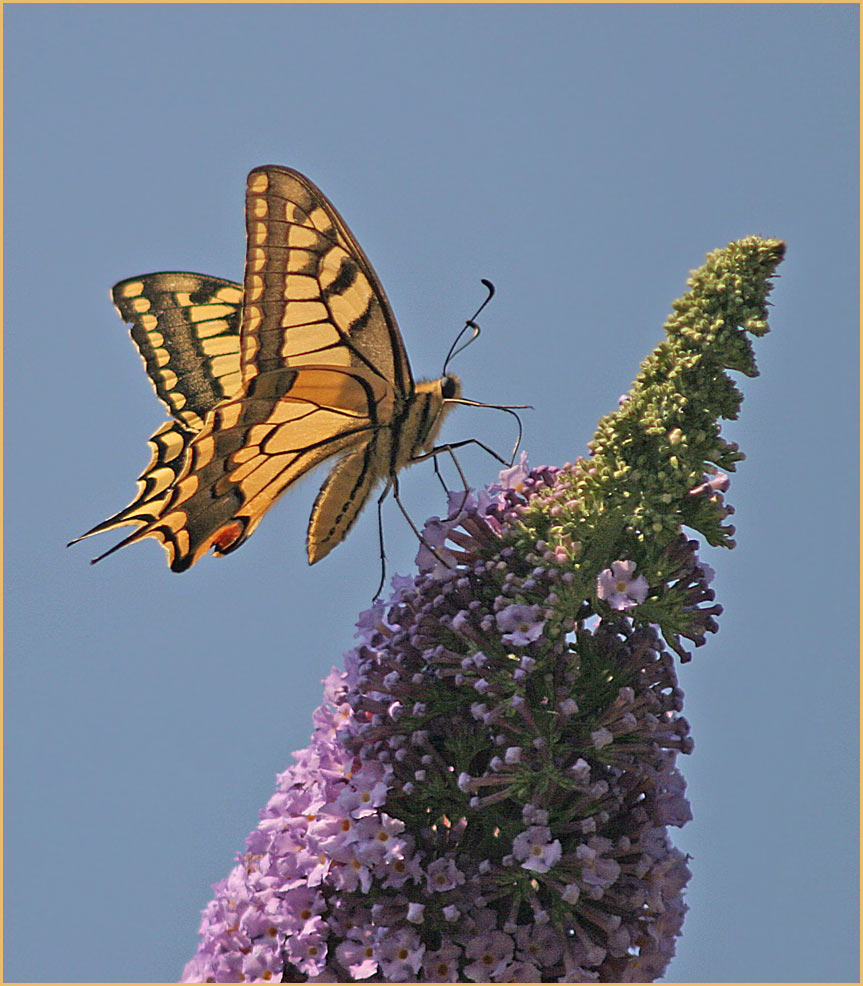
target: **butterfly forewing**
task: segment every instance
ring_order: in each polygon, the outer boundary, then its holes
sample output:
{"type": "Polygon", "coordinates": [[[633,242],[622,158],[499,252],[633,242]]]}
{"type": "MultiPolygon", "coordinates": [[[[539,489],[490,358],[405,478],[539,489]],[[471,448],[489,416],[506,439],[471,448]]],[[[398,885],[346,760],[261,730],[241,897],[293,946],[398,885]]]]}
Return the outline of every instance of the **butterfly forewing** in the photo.
{"type": "Polygon", "coordinates": [[[398,395],[405,396],[412,390],[413,382],[403,343],[386,295],[367,258],[335,208],[307,178],[292,170],[270,166],[252,171],[248,178],[246,201],[247,252],[242,330],[244,380],[273,367],[318,364],[365,367],[390,382],[398,395]]]}
{"type": "Polygon", "coordinates": [[[194,432],[200,431],[205,414],[220,401],[237,395],[242,385],[239,326],[243,287],[232,282],[194,273],[177,272],[150,274],[121,282],[112,289],[112,298],[122,318],[131,325],[130,331],[158,396],[181,425],[194,432]]]}

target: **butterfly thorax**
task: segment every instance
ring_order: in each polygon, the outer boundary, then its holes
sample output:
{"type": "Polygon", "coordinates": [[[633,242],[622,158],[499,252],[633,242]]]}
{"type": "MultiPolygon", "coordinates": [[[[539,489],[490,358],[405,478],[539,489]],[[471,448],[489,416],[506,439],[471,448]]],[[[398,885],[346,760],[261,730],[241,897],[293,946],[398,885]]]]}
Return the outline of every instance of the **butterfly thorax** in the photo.
{"type": "Polygon", "coordinates": [[[461,383],[458,377],[450,374],[438,379],[418,382],[405,407],[401,423],[394,431],[397,444],[397,454],[393,472],[409,464],[414,460],[432,451],[445,416],[452,407],[452,401],[461,397],[461,383]]]}

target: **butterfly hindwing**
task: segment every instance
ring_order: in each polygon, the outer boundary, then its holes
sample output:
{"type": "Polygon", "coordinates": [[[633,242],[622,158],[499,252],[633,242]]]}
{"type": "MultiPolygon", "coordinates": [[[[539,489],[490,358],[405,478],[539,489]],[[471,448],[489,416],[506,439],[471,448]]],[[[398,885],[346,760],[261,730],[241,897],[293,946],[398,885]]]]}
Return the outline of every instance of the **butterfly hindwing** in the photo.
{"type": "Polygon", "coordinates": [[[108,531],[125,525],[134,524],[139,527],[150,523],[160,515],[176,477],[181,471],[185,461],[185,454],[192,437],[190,432],[182,428],[174,421],[167,421],[147,440],[151,451],[151,460],[137,480],[138,492],[132,503],[70,542],[72,544],[92,535],[108,531]]]}
{"type": "Polygon", "coordinates": [[[388,385],[369,371],[311,366],[270,371],[252,380],[243,397],[224,402],[208,415],[203,430],[191,441],[186,469],[176,482],[160,516],[147,527],[131,535],[117,548],[146,536],[156,536],[167,549],[172,570],[186,570],[212,546],[221,555],[236,549],[255,529],[265,513],[288,487],[317,464],[332,456],[368,444],[381,415],[389,415],[393,397],[388,385]]]}
{"type": "Polygon", "coordinates": [[[310,519],[307,542],[308,561],[312,564],[326,556],[332,548],[343,540],[356,520],[377,483],[386,475],[385,468],[388,460],[380,447],[384,433],[379,431],[373,434],[355,449],[343,456],[330,472],[317,496],[310,519]]]}

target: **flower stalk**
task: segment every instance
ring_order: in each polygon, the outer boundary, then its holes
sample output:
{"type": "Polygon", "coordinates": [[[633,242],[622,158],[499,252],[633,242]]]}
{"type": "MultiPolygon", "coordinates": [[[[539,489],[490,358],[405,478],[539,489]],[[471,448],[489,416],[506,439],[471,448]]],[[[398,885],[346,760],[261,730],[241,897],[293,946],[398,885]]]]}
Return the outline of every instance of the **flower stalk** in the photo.
{"type": "Polygon", "coordinates": [[[742,453],[720,436],[719,419],[737,417],[741,396],[726,371],[757,375],[748,335],[764,335],[770,279],[785,250],[780,242],[750,237],[710,254],[666,324],[666,340],[646,359],[628,396],[601,422],[588,457],[562,467],[528,470],[524,459],[485,491],[449,494],[450,516],[427,523],[415,578],[395,577],[390,601],[377,603],[359,619],[360,644],[328,678],[310,745],[284,773],[232,873],[218,884],[203,917],[201,946],[184,971],[186,981],[645,982],[664,975],[685,915],[686,858],[672,845],[668,830],[691,818],[676,755],[693,749],[670,648],[687,661],[683,640],[700,647],[718,625],[711,576],[686,528],[716,546],[734,546],[723,493],[742,453]]]}

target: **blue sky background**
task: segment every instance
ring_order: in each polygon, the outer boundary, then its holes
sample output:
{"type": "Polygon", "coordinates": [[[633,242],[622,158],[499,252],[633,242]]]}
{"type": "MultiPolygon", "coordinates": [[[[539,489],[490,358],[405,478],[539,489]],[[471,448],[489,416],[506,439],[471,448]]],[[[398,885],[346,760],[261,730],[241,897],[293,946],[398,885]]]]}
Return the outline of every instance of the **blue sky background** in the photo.
{"type": "MultiPolygon", "coordinates": [[[[242,551],[176,576],[153,540],[89,566],[113,535],[66,550],[64,543],[128,502],[147,456],[145,441],[163,415],[107,292],[116,280],[151,270],[187,269],[242,279],[244,177],[252,166],[274,162],[302,169],[331,196],[375,264],[397,313],[417,375],[436,377],[454,334],[484,295],[478,279],[492,278],[499,293],[482,317],[483,337],[456,364],[472,399],[535,404],[524,420],[531,462],[559,464],[583,452],[597,421],[627,388],[693,268],[709,250],[752,232],[787,239],[789,250],[773,295],[772,334],[756,343],[762,378],[744,381],[743,415],[726,430],[748,455],[731,484],[739,548],[705,551],[725,610],[720,631],[680,673],[697,749],[682,762],[695,818],[676,838],[691,859],[690,911],[669,980],[857,981],[857,975],[858,33],[856,5],[356,6],[350,5],[7,5],[5,9],[6,765],[6,981],[174,981],[192,952],[210,884],[225,875],[293,750],[306,745],[322,678],[353,644],[353,621],[368,604],[379,575],[374,510],[364,516],[346,543],[309,570],[303,540],[318,476],[285,497],[242,551]]],[[[449,419],[444,434],[509,446],[512,432],[507,416],[464,408],[449,419]]],[[[403,496],[418,521],[444,508],[429,466],[405,475],[403,496]]],[[[391,572],[410,571],[417,543],[392,504],[385,515],[391,572]]],[[[462,460],[475,484],[495,478],[493,463],[467,452],[462,460]]]]}

